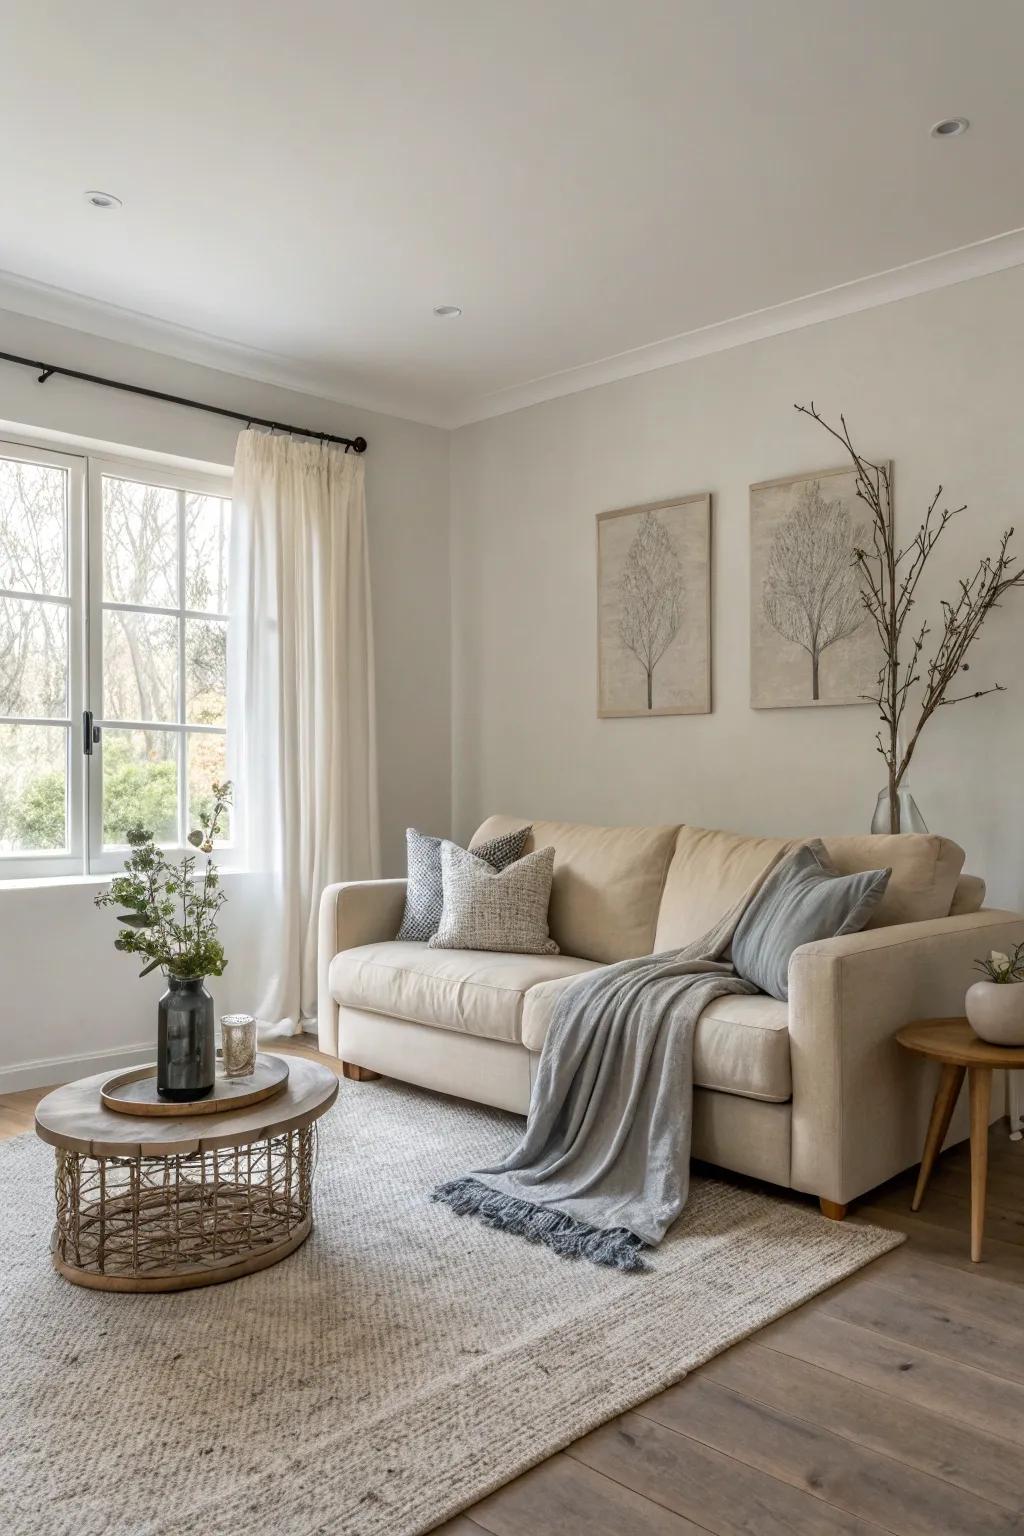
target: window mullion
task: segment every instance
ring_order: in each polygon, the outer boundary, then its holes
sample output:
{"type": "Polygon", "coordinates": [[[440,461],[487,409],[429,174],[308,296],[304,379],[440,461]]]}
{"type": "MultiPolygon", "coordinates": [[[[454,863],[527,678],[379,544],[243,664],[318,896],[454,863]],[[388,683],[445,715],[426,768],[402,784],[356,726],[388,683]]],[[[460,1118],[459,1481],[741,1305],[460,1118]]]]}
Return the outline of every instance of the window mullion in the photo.
{"type": "MultiPolygon", "coordinates": [[[[187,720],[186,697],[186,506],[186,492],[179,488],[178,495],[178,719],[183,728],[187,720]]],[[[188,768],[188,734],[182,729],[179,735],[178,770],[179,800],[179,845],[184,847],[189,828],[187,798],[188,768]]]]}
{"type": "MultiPolygon", "coordinates": [[[[103,707],[102,670],[103,522],[102,477],[98,464],[90,458],[88,466],[87,495],[87,598],[85,618],[87,665],[87,687],[85,707],[91,710],[97,720],[101,720],[103,707]]],[[[96,870],[102,858],[103,846],[103,732],[93,754],[84,757],[86,788],[87,866],[89,872],[96,870]]]]}
{"type": "Polygon", "coordinates": [[[66,704],[68,716],[66,735],[68,830],[68,849],[78,872],[85,873],[88,868],[87,789],[78,725],[87,699],[87,622],[88,518],[87,463],[80,462],[68,472],[65,544],[68,602],[66,704]]]}

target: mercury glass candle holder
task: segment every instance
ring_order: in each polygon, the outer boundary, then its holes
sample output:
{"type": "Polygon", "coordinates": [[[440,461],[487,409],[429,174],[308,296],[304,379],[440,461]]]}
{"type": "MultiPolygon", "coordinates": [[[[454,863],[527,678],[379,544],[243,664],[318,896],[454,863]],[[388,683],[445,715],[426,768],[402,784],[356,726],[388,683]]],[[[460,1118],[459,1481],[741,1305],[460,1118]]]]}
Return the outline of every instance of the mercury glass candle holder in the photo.
{"type": "Polygon", "coordinates": [[[221,1016],[222,1047],[223,1053],[222,1059],[225,1078],[235,1078],[251,1076],[255,1069],[257,1046],[257,1030],[255,1017],[245,1014],[221,1016]]]}

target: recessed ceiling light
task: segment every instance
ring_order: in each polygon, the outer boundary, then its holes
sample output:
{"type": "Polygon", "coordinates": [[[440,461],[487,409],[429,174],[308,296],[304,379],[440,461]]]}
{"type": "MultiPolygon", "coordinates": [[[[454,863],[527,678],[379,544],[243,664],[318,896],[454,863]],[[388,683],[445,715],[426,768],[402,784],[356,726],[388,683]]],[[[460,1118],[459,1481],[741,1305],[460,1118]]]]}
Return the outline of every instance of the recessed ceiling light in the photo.
{"type": "Polygon", "coordinates": [[[91,207],[99,210],[112,211],[122,207],[122,200],[115,195],[99,190],[86,190],[83,195],[86,201],[91,207]]]}
{"type": "Polygon", "coordinates": [[[456,305],[446,304],[433,307],[433,312],[436,316],[444,318],[455,317],[461,316],[463,312],[462,308],[456,305]]]}
{"type": "Polygon", "coordinates": [[[947,138],[962,135],[969,127],[969,120],[964,117],[955,117],[941,120],[934,124],[930,131],[932,137],[939,138],[947,138]]]}

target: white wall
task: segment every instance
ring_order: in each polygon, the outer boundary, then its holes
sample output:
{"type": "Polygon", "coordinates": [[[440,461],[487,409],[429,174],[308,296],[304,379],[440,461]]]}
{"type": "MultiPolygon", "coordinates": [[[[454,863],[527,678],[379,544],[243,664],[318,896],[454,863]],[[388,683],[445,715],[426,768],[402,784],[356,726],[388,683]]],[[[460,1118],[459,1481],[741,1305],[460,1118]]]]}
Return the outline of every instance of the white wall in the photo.
{"type": "MultiPolygon", "coordinates": [[[[407,823],[446,833],[450,820],[450,666],[448,510],[449,435],[434,428],[306,396],[0,311],[0,350],[35,357],[279,420],[368,439],[367,489],[375,631],[383,857],[385,874],[404,873],[404,829],[407,823]]],[[[0,888],[0,1090],[57,1080],[76,1071],[50,1065],[54,1059],[73,1062],[87,1053],[105,1053],[94,1069],[152,1039],[159,977],[137,982],[131,960],[112,951],[113,919],[91,907],[94,885],[0,888]]],[[[31,371],[0,361],[0,422],[230,466],[239,426],[228,420],[55,377],[40,386],[31,371]]],[[[214,990],[219,1009],[245,1007],[245,887],[230,883],[222,930],[232,963],[214,990]]]]}
{"type": "MultiPolygon", "coordinates": [[[[883,775],[872,706],[754,712],[749,708],[748,485],[755,481],[839,465],[841,452],[792,406],[813,398],[827,416],[845,412],[863,452],[895,460],[898,531],[909,537],[940,479],[953,504],[969,504],[933,559],[925,596],[934,604],[995,545],[1000,530],[1017,521],[1024,556],[1024,436],[1021,407],[1024,348],[1024,267],[567,397],[458,430],[452,444],[453,802],[455,835],[466,835],[490,811],[605,822],[681,822],[785,834],[867,829],[883,775]],[[595,512],[703,490],[713,491],[713,713],[706,716],[599,721],[596,717],[595,512]]],[[[968,867],[989,879],[990,902],[1024,906],[1024,820],[1019,811],[1024,750],[1024,590],[993,615],[971,658],[971,684],[1005,683],[1008,693],[939,711],[923,737],[910,779],[928,824],[964,844],[968,867]]]]}

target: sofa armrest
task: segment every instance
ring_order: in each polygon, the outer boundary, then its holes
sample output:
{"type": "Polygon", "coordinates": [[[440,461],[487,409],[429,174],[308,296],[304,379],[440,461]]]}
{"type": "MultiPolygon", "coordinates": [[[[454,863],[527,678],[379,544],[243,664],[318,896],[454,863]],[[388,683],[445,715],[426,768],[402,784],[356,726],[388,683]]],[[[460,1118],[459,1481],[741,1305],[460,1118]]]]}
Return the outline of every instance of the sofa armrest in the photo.
{"type": "Polygon", "coordinates": [[[320,1050],[332,1055],[338,1055],[338,1007],[330,993],[328,977],[331,962],[339,951],[394,938],[401,924],[407,883],[405,879],[344,882],[328,886],[322,894],[319,912],[318,950],[318,1042],[320,1050]]]}
{"type": "Polygon", "coordinates": [[[964,994],[973,979],[972,962],[993,949],[1005,951],[1024,938],[1024,914],[985,908],[971,914],[879,928],[803,946],[792,955],[789,971],[790,1038],[793,1080],[791,1181],[794,1187],[843,1204],[919,1161],[937,1076],[935,1066],[896,1045],[895,1033],[911,1020],[963,1015],[964,994]]]}

